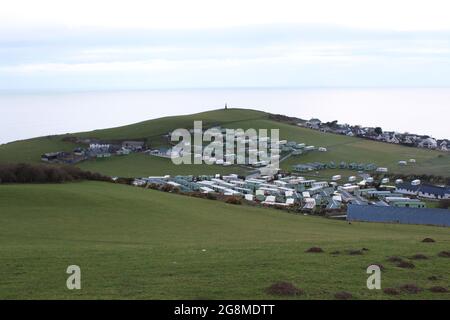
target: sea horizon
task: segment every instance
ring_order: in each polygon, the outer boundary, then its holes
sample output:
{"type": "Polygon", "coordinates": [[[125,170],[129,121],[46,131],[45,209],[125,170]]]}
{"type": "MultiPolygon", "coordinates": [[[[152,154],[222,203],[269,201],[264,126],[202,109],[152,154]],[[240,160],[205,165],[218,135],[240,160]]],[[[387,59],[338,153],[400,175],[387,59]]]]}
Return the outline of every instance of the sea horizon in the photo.
{"type": "Polygon", "coordinates": [[[446,139],[450,137],[450,133],[444,117],[438,116],[447,109],[450,98],[450,87],[261,87],[211,88],[107,90],[36,90],[14,91],[6,90],[0,91],[0,109],[3,121],[0,131],[0,144],[42,136],[62,134],[114,127],[169,116],[189,114],[223,108],[226,103],[231,108],[246,108],[305,119],[318,118],[323,121],[337,120],[341,123],[374,127],[379,126],[388,131],[406,132],[423,135],[428,135],[438,139],[446,139]],[[21,125],[22,130],[13,130],[21,125]]]}

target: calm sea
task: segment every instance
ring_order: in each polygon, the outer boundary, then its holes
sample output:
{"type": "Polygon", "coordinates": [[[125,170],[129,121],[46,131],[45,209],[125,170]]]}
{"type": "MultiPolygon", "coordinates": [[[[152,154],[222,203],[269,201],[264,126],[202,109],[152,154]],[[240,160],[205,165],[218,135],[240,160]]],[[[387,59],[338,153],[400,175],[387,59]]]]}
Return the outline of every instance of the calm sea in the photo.
{"type": "Polygon", "coordinates": [[[229,107],[250,108],[307,119],[317,117],[324,121],[338,120],[342,123],[357,124],[365,126],[380,126],[384,129],[432,135],[437,138],[450,138],[450,88],[410,88],[406,89],[225,89],[185,90],[131,91],[67,93],[23,93],[19,94],[5,93],[0,94],[0,143],[46,135],[84,131],[123,125],[164,116],[186,114],[221,108],[227,103],[229,107]]]}

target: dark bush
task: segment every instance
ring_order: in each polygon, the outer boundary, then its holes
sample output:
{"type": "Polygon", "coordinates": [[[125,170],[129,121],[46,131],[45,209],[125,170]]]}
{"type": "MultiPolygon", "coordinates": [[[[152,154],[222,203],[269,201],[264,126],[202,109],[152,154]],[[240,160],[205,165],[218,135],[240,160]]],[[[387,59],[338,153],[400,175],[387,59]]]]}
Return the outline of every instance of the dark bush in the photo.
{"type": "MultiPolygon", "coordinates": [[[[134,181],[134,179],[132,178],[124,178],[120,177],[116,179],[115,182],[119,184],[132,185],[134,181]]],[[[157,188],[158,187],[154,188],[157,189],[157,188]]]]}
{"type": "Polygon", "coordinates": [[[437,207],[440,208],[445,209],[449,209],[450,207],[450,199],[441,199],[439,202],[437,207]]]}
{"type": "Polygon", "coordinates": [[[207,193],[207,194],[206,198],[210,200],[217,200],[217,195],[213,193],[207,193]]]}
{"type": "Polygon", "coordinates": [[[266,293],[271,294],[269,295],[286,296],[296,296],[301,295],[305,292],[302,289],[298,288],[294,285],[292,283],[286,282],[276,282],[266,289],[266,293]]]}
{"type": "Polygon", "coordinates": [[[439,277],[437,276],[431,276],[427,278],[427,279],[431,281],[435,281],[439,280],[439,277]]]}
{"type": "Polygon", "coordinates": [[[175,189],[174,188],[172,185],[168,184],[165,184],[163,185],[158,189],[164,192],[171,192],[175,189]]]}
{"type": "Polygon", "coordinates": [[[434,239],[430,238],[426,238],[422,240],[422,242],[427,243],[432,243],[436,242],[434,239]]]}
{"type": "Polygon", "coordinates": [[[204,198],[202,199],[206,198],[206,195],[200,192],[191,192],[189,193],[188,194],[188,195],[196,198],[204,198]]]}
{"type": "Polygon", "coordinates": [[[180,194],[181,192],[180,188],[178,187],[174,187],[172,191],[173,193],[180,194]]]}
{"type": "Polygon", "coordinates": [[[58,183],[72,181],[86,180],[107,181],[111,181],[111,178],[99,174],[81,170],[80,168],[66,165],[67,166],[40,164],[32,164],[21,163],[17,164],[0,164],[0,183],[58,183]]]}
{"type": "Polygon", "coordinates": [[[241,198],[235,196],[231,196],[226,198],[225,202],[229,204],[240,205],[242,204],[242,202],[241,198]]]}

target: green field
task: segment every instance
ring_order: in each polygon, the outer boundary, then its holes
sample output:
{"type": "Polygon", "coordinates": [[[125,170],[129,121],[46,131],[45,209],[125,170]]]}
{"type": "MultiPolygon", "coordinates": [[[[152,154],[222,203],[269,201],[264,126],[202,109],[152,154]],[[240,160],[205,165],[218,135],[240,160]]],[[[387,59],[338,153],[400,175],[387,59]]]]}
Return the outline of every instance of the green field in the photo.
{"type": "MultiPolygon", "coordinates": [[[[108,140],[135,139],[144,139],[152,146],[156,147],[166,143],[161,136],[177,128],[192,128],[194,120],[203,120],[205,127],[216,125],[231,128],[280,129],[281,138],[329,148],[327,153],[313,152],[303,156],[291,157],[280,166],[289,171],[294,164],[318,161],[323,162],[335,161],[337,163],[341,161],[371,163],[389,168],[392,173],[422,174],[437,175],[449,177],[450,173],[450,154],[446,153],[395,145],[339,135],[324,133],[278,122],[269,119],[269,115],[258,111],[242,109],[230,109],[210,111],[198,114],[157,119],[121,127],[60,136],[44,137],[0,145],[0,162],[39,162],[41,153],[56,151],[67,151],[75,148],[74,144],[62,141],[63,138],[73,136],[87,138],[96,138],[108,140]],[[417,159],[417,164],[400,168],[397,164],[399,160],[407,160],[411,158],[417,159]]],[[[175,166],[168,160],[140,155],[116,157],[110,159],[90,161],[80,164],[81,168],[115,176],[138,176],[171,174],[214,173],[228,173],[232,172],[241,173],[243,169],[217,166],[182,166],[175,166]]],[[[351,172],[337,172],[333,169],[320,173],[325,176],[335,174],[351,175],[351,172]]]]}
{"type": "Polygon", "coordinates": [[[349,223],[322,218],[291,214],[280,211],[246,206],[235,206],[216,201],[192,198],[122,185],[97,182],[37,185],[0,185],[0,299],[107,299],[270,299],[264,289],[276,281],[289,281],[306,291],[300,299],[332,299],[337,291],[349,291],[357,299],[450,299],[449,294],[432,293],[427,289],[432,286],[448,286],[450,279],[449,258],[437,257],[438,252],[450,249],[450,234],[447,228],[423,226],[367,223],[349,223]],[[393,287],[409,283],[414,283],[425,290],[417,294],[386,295],[380,291],[369,291],[366,287],[366,267],[373,263],[382,263],[386,269],[382,274],[382,288],[393,287]],[[82,274],[82,290],[68,291],[65,286],[67,265],[80,265],[82,274]],[[402,269],[385,260],[389,256],[408,257],[418,252],[429,256],[428,260],[414,260],[415,269],[402,269]],[[347,255],[346,250],[364,248],[370,249],[360,256],[347,255]],[[326,253],[312,254],[304,251],[311,246],[321,246],[326,253]],[[431,237],[438,242],[429,244],[420,242],[424,237],[431,237]],[[429,276],[438,276],[438,281],[428,281],[429,276]],[[340,255],[330,255],[333,250],[341,251],[340,255]]]}

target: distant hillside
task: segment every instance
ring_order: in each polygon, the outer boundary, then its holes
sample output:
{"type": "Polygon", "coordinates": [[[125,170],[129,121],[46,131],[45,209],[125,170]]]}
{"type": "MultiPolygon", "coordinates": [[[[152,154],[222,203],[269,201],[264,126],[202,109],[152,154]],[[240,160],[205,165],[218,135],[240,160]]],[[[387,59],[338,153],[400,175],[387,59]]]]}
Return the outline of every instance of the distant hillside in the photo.
{"type": "MultiPolygon", "coordinates": [[[[205,128],[216,125],[229,128],[280,129],[280,138],[328,148],[327,152],[314,152],[300,156],[291,157],[281,164],[283,169],[290,170],[293,164],[319,161],[324,162],[339,161],[371,163],[389,168],[391,172],[449,176],[450,168],[450,154],[441,152],[412,148],[321,132],[288,124],[292,118],[268,114],[260,111],[243,109],[223,109],[183,116],[168,117],[146,121],[121,127],[47,137],[43,137],[9,143],[0,146],[0,162],[39,162],[41,154],[54,151],[70,151],[78,145],[69,141],[72,137],[83,138],[94,138],[102,140],[145,140],[150,146],[160,146],[168,143],[162,136],[177,128],[192,128],[194,120],[202,120],[205,128]],[[411,158],[418,160],[414,166],[398,167],[398,161],[411,158]]],[[[175,166],[168,160],[142,154],[88,161],[78,164],[81,168],[111,175],[126,176],[141,176],[163,174],[201,174],[243,172],[244,168],[238,167],[204,166],[175,166]]],[[[352,174],[341,170],[328,170],[320,173],[326,176],[338,172],[346,174],[352,174]]]]}

